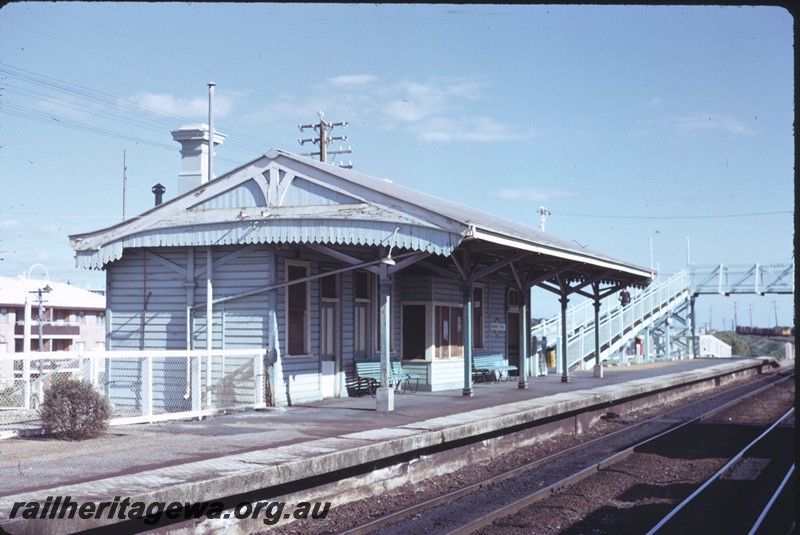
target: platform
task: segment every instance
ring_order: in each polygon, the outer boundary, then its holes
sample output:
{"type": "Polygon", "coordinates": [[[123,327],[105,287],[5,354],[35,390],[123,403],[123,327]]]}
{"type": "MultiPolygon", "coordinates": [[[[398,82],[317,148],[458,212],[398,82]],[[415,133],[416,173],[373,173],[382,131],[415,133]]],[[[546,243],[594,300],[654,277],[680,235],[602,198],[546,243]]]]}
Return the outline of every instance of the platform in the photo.
{"type": "Polygon", "coordinates": [[[78,443],[41,438],[11,438],[0,441],[0,525],[9,533],[68,533],[112,522],[108,520],[8,520],[14,502],[45,501],[48,496],[71,496],[73,500],[109,501],[120,495],[147,502],[196,502],[220,499],[372,462],[381,458],[496,431],[508,427],[639,396],[673,386],[695,383],[719,377],[760,372],[765,359],[697,359],[605,368],[604,378],[594,378],[591,370],[572,373],[566,384],[558,374],[529,379],[528,389],[520,389],[514,380],[475,384],[473,397],[463,397],[461,390],[396,394],[394,412],[376,412],[374,397],[332,399],[299,406],[223,415],[200,421],[181,421],[113,427],[103,437],[78,443]]]}

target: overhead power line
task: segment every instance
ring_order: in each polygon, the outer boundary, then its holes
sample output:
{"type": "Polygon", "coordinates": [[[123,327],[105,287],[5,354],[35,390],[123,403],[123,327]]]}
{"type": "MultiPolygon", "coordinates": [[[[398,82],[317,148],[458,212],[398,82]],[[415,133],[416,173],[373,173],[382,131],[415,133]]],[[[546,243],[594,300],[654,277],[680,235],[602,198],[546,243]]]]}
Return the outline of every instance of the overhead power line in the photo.
{"type": "MultiPolygon", "coordinates": [[[[103,128],[67,116],[63,113],[41,111],[40,102],[45,100],[68,110],[157,133],[158,138],[164,138],[166,132],[183,124],[193,123],[197,120],[152,107],[130,100],[6,64],[0,64],[0,74],[7,80],[3,88],[4,93],[37,99],[28,107],[23,103],[14,104],[6,98],[0,108],[0,112],[31,120],[44,122],[66,128],[119,138],[162,148],[174,149],[173,145],[166,145],[155,140],[131,135],[110,127],[103,128]]],[[[230,137],[226,151],[245,153],[249,155],[263,154],[271,146],[287,146],[268,142],[250,135],[226,129],[230,137]]],[[[242,160],[232,160],[220,156],[219,160],[240,164],[242,160]]]]}
{"type": "Polygon", "coordinates": [[[605,219],[653,220],[681,220],[704,219],[738,218],[747,217],[758,217],[763,216],[792,214],[792,211],[778,211],[762,212],[704,215],[685,215],[663,216],[646,216],[626,215],[604,214],[574,213],[576,212],[563,212],[559,211],[557,215],[562,216],[605,219]]]}

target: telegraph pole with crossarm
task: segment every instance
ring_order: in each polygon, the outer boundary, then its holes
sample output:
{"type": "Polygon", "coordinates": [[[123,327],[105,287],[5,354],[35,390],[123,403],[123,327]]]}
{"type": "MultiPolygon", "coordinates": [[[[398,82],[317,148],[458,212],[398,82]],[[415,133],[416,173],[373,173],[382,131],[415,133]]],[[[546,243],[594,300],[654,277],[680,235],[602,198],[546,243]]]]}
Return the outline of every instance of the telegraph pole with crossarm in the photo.
{"type": "MultiPolygon", "coordinates": [[[[319,137],[313,138],[299,139],[298,142],[302,145],[309,142],[319,145],[320,149],[319,152],[305,153],[304,156],[318,156],[321,162],[327,162],[328,155],[347,154],[353,153],[351,148],[328,151],[328,144],[334,141],[348,141],[348,136],[330,136],[329,133],[335,127],[340,126],[346,128],[348,127],[348,122],[325,122],[323,111],[318,111],[319,119],[319,123],[314,124],[298,125],[299,130],[303,132],[307,129],[313,129],[319,137]]],[[[352,163],[348,161],[348,164],[340,164],[340,167],[347,168],[352,168],[352,163]]]]}

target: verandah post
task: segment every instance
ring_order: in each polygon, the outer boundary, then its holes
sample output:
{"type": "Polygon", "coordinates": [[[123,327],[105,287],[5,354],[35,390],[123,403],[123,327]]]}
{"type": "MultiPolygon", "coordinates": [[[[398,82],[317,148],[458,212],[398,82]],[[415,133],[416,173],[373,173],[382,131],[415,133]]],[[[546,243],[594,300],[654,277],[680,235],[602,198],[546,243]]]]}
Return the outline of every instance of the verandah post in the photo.
{"type": "Polygon", "coordinates": [[[473,395],[472,375],[473,350],[473,340],[474,336],[473,329],[473,312],[474,288],[471,282],[469,282],[463,286],[463,305],[464,327],[464,382],[463,395],[470,397],[473,395]]]}

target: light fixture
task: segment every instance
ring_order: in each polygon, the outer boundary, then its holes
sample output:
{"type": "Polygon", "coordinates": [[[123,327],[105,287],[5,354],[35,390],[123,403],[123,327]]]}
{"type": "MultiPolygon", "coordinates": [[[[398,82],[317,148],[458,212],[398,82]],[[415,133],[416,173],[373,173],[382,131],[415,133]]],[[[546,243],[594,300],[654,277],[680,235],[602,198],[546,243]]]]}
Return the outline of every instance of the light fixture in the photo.
{"type": "Polygon", "coordinates": [[[391,253],[393,247],[395,243],[396,233],[400,230],[397,226],[392,236],[389,249],[387,255],[380,259],[380,263],[388,266],[392,266],[396,265],[396,261],[392,258],[391,253]]]}

